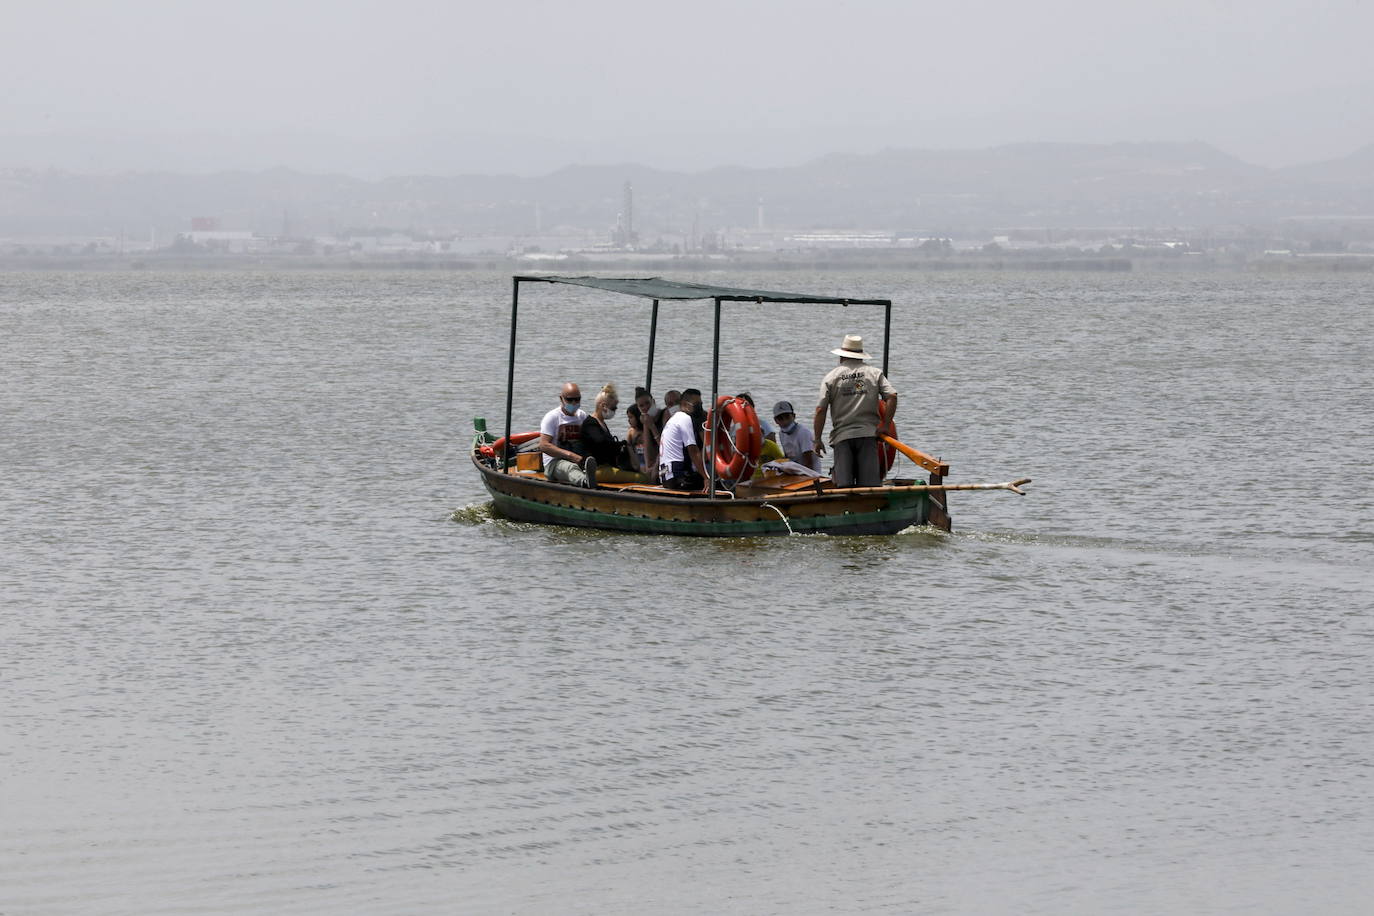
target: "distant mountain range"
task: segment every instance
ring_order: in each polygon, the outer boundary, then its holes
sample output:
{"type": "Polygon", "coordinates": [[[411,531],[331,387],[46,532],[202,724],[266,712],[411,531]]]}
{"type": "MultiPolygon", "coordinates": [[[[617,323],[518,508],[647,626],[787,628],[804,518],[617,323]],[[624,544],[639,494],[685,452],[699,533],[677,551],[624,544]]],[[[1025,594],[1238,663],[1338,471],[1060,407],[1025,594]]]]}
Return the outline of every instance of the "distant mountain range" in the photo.
{"type": "Polygon", "coordinates": [[[18,169],[0,170],[0,236],[146,235],[187,230],[193,217],[214,217],[223,228],[300,236],[374,232],[383,229],[445,235],[554,234],[562,230],[609,233],[621,216],[624,183],[633,185],[634,226],[643,242],[730,227],[764,227],[775,230],[870,229],[956,235],[1002,227],[1099,227],[1178,228],[1264,227],[1292,218],[1374,219],[1374,143],[1340,159],[1280,169],[1256,167],[1201,143],[1119,143],[1115,144],[1016,144],[977,150],[891,150],[869,155],[834,154],[788,169],[721,168],[698,172],[673,172],[632,165],[570,166],[540,177],[487,175],[394,177],[378,181],[278,170],[208,174],[128,173],[97,175],[18,169]]]}

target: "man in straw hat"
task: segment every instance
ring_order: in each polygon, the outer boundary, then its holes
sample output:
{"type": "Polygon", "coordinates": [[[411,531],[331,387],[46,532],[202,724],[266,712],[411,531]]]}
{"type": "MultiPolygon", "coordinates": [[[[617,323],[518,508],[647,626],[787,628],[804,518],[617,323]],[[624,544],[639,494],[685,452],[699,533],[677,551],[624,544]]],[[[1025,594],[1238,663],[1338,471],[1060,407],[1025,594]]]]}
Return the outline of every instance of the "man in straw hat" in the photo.
{"type": "Polygon", "coordinates": [[[879,486],[882,476],[876,439],[879,420],[879,403],[886,403],[886,415],[889,419],[895,414],[898,393],[879,368],[865,364],[872,357],[864,351],[863,338],[858,335],[846,335],[840,348],[831,351],[841,362],[823,378],[814,418],[815,450],[824,453],[822,434],[828,413],[833,421],[830,439],[834,461],[832,477],[836,487],[879,486]]]}

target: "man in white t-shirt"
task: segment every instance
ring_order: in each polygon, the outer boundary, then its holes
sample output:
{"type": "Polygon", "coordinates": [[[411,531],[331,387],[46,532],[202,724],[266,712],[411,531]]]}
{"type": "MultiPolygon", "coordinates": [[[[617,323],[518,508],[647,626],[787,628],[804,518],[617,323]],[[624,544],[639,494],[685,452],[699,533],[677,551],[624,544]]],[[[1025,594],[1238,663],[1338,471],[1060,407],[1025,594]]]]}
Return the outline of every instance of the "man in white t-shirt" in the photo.
{"type": "Polygon", "coordinates": [[[678,490],[699,490],[705,487],[705,471],[693,417],[701,404],[701,392],[691,387],[681,393],[678,411],[669,418],[661,433],[659,454],[660,468],[660,479],[666,488],[678,490]]]}
{"type": "Polygon", "coordinates": [[[587,415],[580,407],[581,398],[579,386],[569,381],[562,388],[559,407],[547,413],[541,421],[539,447],[543,455],[543,468],[547,479],[568,483],[578,487],[595,488],[596,460],[581,453],[581,428],[587,415]]]}
{"type": "Polygon", "coordinates": [[[777,425],[777,440],[787,459],[819,473],[821,469],[821,462],[815,451],[812,431],[796,421],[793,405],[788,401],[778,401],[773,410],[774,420],[777,425]]]}

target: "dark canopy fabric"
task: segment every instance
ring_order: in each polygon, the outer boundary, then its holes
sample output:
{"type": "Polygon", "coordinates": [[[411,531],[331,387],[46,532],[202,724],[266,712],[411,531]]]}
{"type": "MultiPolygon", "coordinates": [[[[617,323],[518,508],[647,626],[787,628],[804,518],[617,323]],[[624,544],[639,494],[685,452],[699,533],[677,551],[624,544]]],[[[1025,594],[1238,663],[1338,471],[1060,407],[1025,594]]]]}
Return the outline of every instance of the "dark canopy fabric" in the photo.
{"type": "Polygon", "coordinates": [[[549,276],[516,276],[516,280],[523,282],[545,282],[580,286],[651,299],[670,300],[720,299],[734,301],[777,302],[833,304],[890,305],[890,300],[851,298],[714,286],[665,280],[660,278],[616,278],[549,276]]]}

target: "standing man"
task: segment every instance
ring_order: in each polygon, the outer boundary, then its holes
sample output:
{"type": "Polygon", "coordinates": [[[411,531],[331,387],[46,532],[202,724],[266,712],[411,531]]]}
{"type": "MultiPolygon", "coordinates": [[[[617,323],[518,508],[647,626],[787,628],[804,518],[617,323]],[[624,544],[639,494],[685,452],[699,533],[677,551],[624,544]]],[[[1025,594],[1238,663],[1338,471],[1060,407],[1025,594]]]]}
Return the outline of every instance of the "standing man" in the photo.
{"type": "Polygon", "coordinates": [[[880,402],[886,404],[886,417],[892,419],[897,406],[897,392],[883,373],[876,367],[864,364],[873,357],[864,351],[862,336],[846,335],[841,346],[830,353],[840,357],[840,364],[823,378],[814,418],[814,436],[817,453],[824,452],[822,434],[828,412],[833,413],[830,443],[833,449],[834,464],[832,477],[836,487],[877,486],[881,484],[881,471],[877,446],[878,410],[880,402]]]}
{"type": "Polygon", "coordinates": [[[541,421],[539,444],[543,457],[544,474],[547,479],[568,483],[578,487],[595,488],[596,459],[582,455],[581,430],[587,415],[580,407],[581,398],[579,386],[569,381],[562,387],[559,407],[548,412],[541,421]]]}
{"type": "Polygon", "coordinates": [[[665,487],[676,490],[699,490],[705,487],[705,471],[693,416],[700,407],[701,395],[698,389],[690,388],[681,393],[678,411],[669,418],[663,429],[660,442],[660,479],[665,487]]]}

